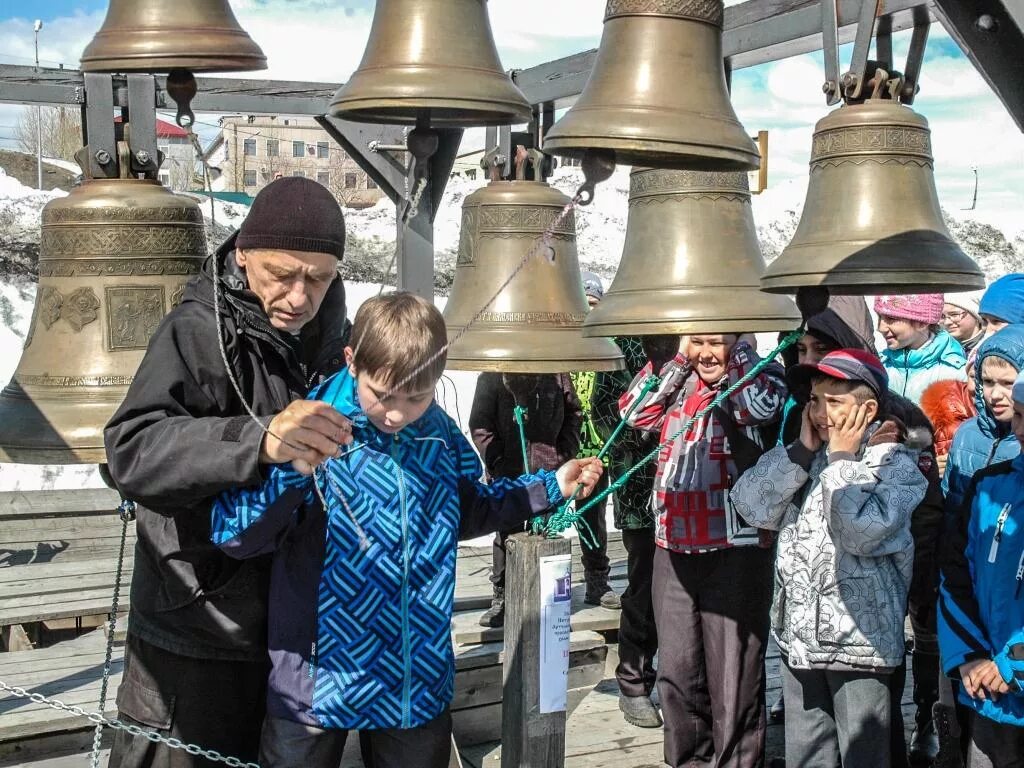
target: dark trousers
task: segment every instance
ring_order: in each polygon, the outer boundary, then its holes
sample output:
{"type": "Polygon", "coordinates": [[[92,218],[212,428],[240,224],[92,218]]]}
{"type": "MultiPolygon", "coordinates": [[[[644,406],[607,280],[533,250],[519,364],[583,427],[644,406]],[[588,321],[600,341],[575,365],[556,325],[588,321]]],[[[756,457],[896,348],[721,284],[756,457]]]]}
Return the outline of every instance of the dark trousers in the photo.
{"type": "Polygon", "coordinates": [[[932,720],[932,708],[939,698],[938,689],[941,663],[938,644],[935,609],[928,612],[914,611],[909,612],[914,636],[914,642],[911,660],[913,676],[913,699],[917,708],[916,721],[917,727],[923,727],[932,720]],[[926,618],[922,621],[917,617],[923,612],[926,618]]]}
{"type": "Polygon", "coordinates": [[[967,764],[967,768],[1024,768],[1024,728],[994,721],[972,712],[970,727],[971,735],[967,764]]]}
{"type": "Polygon", "coordinates": [[[900,665],[888,676],[890,700],[890,756],[892,768],[907,768],[909,763],[902,708],[903,696],[906,684],[907,662],[905,656],[900,665]]]}
{"type": "Polygon", "coordinates": [[[737,547],[701,554],[679,554],[657,547],[654,557],[653,604],[660,647],[657,685],[665,724],[664,759],[671,768],[713,762],[719,768],[758,768],[763,762],[766,726],[764,656],[769,624],[768,616],[772,592],[773,550],[756,547],[737,547]]]}
{"type": "MultiPolygon", "coordinates": [[[[389,729],[360,731],[364,768],[447,768],[451,755],[451,736],[452,722],[450,712],[446,710],[441,715],[426,724],[410,729],[389,729]]],[[[284,719],[268,716],[264,722],[259,761],[261,768],[336,768],[340,764],[349,732],[345,730],[323,729],[284,719]]]]}
{"type": "Polygon", "coordinates": [[[658,638],[652,598],[652,582],[656,544],[652,528],[637,530],[622,530],[622,541],[627,553],[627,585],[621,596],[621,613],[618,639],[619,663],[616,669],[616,677],[622,695],[631,697],[649,695],[654,688],[656,677],[653,661],[658,648],[658,638]]]}
{"type": "MultiPolygon", "coordinates": [[[[580,543],[581,555],[585,578],[595,575],[599,575],[606,579],[610,570],[607,552],[607,523],[605,509],[606,505],[603,501],[584,513],[581,518],[589,527],[585,537],[594,541],[596,548],[590,548],[581,537],[580,543]]],[[[496,587],[505,588],[506,544],[508,537],[525,529],[521,527],[512,530],[496,533],[492,547],[492,572],[490,580],[496,587]]],[[[591,497],[606,489],[609,483],[607,471],[599,481],[591,497]]]]}
{"type": "MultiPolygon", "coordinates": [[[[124,673],[117,694],[118,718],[170,737],[249,762],[255,761],[259,750],[261,726],[265,712],[269,662],[235,662],[189,658],[171,653],[129,634],[126,645],[124,673]]],[[[134,737],[119,729],[115,734],[108,768],[186,768],[221,765],[162,744],[156,744],[143,737],[134,737]]]]}
{"type": "Polygon", "coordinates": [[[786,706],[785,740],[786,744],[786,768],[889,768],[891,764],[891,682],[888,674],[817,669],[793,669],[784,663],[781,668],[786,706]]]}

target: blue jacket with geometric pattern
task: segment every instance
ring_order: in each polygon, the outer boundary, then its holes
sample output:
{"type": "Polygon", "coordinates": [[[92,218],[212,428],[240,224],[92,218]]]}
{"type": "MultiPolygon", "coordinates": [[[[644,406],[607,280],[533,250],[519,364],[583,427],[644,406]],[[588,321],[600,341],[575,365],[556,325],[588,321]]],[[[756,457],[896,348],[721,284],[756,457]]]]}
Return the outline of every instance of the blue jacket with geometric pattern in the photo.
{"type": "Polygon", "coordinates": [[[324,510],[311,479],[294,471],[290,464],[272,466],[262,487],[221,493],[212,510],[212,540],[230,556],[244,558],[273,552],[269,611],[268,646],[272,664],[268,692],[268,714],[321,728],[356,729],[414,728],[436,718],[447,708],[453,695],[454,659],[450,636],[458,540],[514,527],[563,499],[554,473],[543,471],[511,480],[496,479],[489,485],[482,484],[479,458],[456,424],[435,402],[419,419],[392,436],[378,431],[359,409],[354,378],[345,369],[313,391],[309,398],[327,401],[352,421],[354,442],[316,474],[328,505],[324,510]],[[365,550],[351,514],[369,541],[365,550]]]}

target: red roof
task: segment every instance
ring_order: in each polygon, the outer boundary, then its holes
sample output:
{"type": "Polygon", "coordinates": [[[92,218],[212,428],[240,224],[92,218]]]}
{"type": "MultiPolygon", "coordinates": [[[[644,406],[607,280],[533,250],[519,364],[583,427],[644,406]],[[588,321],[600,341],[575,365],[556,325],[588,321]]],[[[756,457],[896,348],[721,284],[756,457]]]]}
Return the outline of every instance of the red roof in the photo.
{"type": "MultiPolygon", "coordinates": [[[[156,132],[158,137],[179,138],[188,138],[188,132],[177,125],[157,119],[156,124],[156,132]]],[[[114,122],[119,123],[122,121],[120,116],[116,116],[114,122]]]]}

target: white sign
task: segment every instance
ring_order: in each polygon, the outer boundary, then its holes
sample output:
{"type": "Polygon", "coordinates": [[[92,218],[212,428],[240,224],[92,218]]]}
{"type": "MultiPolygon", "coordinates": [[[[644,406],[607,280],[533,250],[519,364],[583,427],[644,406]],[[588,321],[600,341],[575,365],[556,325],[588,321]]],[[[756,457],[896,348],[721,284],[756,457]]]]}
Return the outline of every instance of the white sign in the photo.
{"type": "Polygon", "coordinates": [[[540,629],[539,706],[540,714],[565,711],[567,706],[567,677],[569,665],[571,601],[571,554],[542,557],[539,559],[541,616],[540,629]]]}

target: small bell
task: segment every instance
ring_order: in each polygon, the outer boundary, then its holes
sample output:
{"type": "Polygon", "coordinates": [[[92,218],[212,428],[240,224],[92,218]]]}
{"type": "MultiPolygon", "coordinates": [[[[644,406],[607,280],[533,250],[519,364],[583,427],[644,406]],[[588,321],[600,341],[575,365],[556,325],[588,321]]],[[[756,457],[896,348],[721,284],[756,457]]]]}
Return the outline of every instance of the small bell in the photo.
{"type": "Polygon", "coordinates": [[[589,150],[612,150],[619,165],[715,170],[752,170],[760,167],[758,149],[736,117],[730,101],[723,64],[722,45],[723,1],[717,0],[607,0],[604,29],[595,64],[582,94],[564,117],[549,130],[544,139],[544,151],[579,158],[589,150]]]}
{"type": "Polygon", "coordinates": [[[465,197],[455,277],[444,314],[452,344],[448,353],[448,368],[459,370],[546,373],[592,370],[618,370],[624,366],[622,353],[610,339],[584,339],[580,332],[588,311],[578,263],[573,212],[560,218],[569,200],[565,195],[541,181],[495,181],[465,197]],[[544,254],[533,255],[523,267],[523,256],[536,248],[538,238],[554,227],[544,254]],[[471,326],[471,321],[494,295],[498,294],[471,326]],[[506,286],[509,276],[522,267],[506,286]]]}
{"type": "Polygon", "coordinates": [[[81,59],[81,67],[84,72],[139,72],[166,73],[178,68],[196,72],[216,72],[262,70],[267,68],[267,61],[261,49],[239,25],[227,0],[111,0],[102,26],[84,50],[81,59]]]}
{"type": "Polygon", "coordinates": [[[377,0],[369,38],[359,67],[333,97],[328,112],[332,116],[351,121],[390,124],[427,124],[437,127],[465,127],[529,122],[532,114],[530,104],[502,68],[488,18],[486,0],[377,0]]]}
{"type": "Polygon", "coordinates": [[[746,173],[637,169],[631,172],[628,219],[623,253],[616,276],[601,302],[592,310],[584,325],[584,336],[597,336],[756,332],[794,329],[799,325],[800,313],[791,299],[760,292],[758,282],[765,268],[754,223],[746,173]]]}
{"type": "Polygon", "coordinates": [[[909,107],[892,100],[875,98],[836,109],[816,124],[810,163],[810,177],[804,209],[792,241],[766,271],[760,285],[764,291],[790,293],[801,287],[822,286],[835,294],[877,294],[957,292],[985,287],[984,274],[951,237],[943,221],[934,181],[930,135],[927,120],[909,107]]]}

